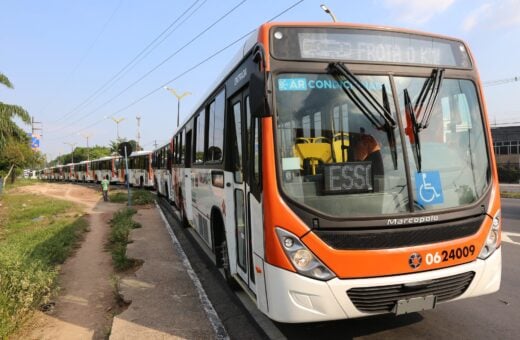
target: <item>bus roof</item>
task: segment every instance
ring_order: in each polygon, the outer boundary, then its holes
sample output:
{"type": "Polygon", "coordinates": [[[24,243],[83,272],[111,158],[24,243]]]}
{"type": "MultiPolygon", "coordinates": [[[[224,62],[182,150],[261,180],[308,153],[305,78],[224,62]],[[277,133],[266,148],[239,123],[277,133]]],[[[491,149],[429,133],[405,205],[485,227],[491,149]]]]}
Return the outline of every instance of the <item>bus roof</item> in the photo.
{"type": "Polygon", "coordinates": [[[106,160],[110,160],[118,157],[115,156],[106,156],[104,157],[90,161],[93,162],[102,161],[106,160]]]}
{"type": "Polygon", "coordinates": [[[138,156],[147,155],[152,153],[152,151],[134,151],[136,152],[132,152],[132,154],[128,157],[134,157],[138,156]]]}

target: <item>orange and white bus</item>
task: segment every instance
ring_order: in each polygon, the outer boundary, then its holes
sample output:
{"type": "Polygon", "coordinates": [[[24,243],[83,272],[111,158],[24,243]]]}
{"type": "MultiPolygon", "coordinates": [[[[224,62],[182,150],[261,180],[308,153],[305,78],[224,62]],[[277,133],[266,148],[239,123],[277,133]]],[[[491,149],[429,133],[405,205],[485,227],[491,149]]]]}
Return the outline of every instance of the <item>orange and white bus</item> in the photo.
{"type": "Polygon", "coordinates": [[[154,178],[152,164],[152,151],[133,151],[128,160],[129,164],[129,170],[128,176],[129,184],[136,187],[145,188],[143,187],[152,188],[154,185],[154,178]]]}
{"type": "Polygon", "coordinates": [[[63,176],[64,176],[63,180],[73,182],[71,181],[76,181],[76,176],[74,166],[76,165],[73,163],[69,163],[64,166],[63,176]]]}
{"type": "Polygon", "coordinates": [[[86,160],[75,164],[76,178],[77,181],[85,182],[89,182],[93,181],[93,173],[90,168],[91,164],[91,160],[86,160]]]}
{"type": "Polygon", "coordinates": [[[108,176],[109,181],[112,183],[119,183],[120,179],[118,166],[120,163],[121,156],[108,156],[97,159],[90,161],[90,167],[92,174],[94,182],[98,183],[108,176]]]}
{"type": "Polygon", "coordinates": [[[165,197],[169,200],[171,199],[171,171],[172,167],[171,158],[171,151],[173,147],[172,141],[169,143],[159,147],[154,150],[152,154],[152,165],[154,172],[154,187],[158,195],[165,197]]]}
{"type": "Polygon", "coordinates": [[[499,289],[501,278],[501,212],[496,168],[482,87],[472,54],[464,42],[448,37],[393,28],[332,23],[269,23],[261,26],[242,48],[237,59],[174,136],[173,169],[174,199],[185,222],[196,230],[200,240],[229,279],[238,282],[254,299],[259,309],[272,319],[282,322],[310,322],[360,317],[384,313],[402,314],[434,308],[439,303],[492,293],[499,289]]]}

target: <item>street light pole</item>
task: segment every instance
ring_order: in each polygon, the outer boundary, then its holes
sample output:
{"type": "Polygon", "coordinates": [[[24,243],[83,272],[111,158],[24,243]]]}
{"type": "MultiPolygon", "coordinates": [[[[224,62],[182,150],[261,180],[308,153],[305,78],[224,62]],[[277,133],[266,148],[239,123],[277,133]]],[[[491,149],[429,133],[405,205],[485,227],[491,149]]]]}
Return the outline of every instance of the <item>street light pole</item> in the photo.
{"type": "Polygon", "coordinates": [[[321,7],[321,8],[325,13],[329,14],[333,21],[333,22],[337,22],[337,19],[333,12],[325,5],[323,4],[319,6],[321,7]]]}
{"type": "Polygon", "coordinates": [[[122,117],[120,118],[116,118],[112,116],[108,117],[104,117],[107,119],[110,119],[114,121],[115,122],[117,127],[116,126],[117,136],[117,140],[119,143],[120,138],[119,133],[119,124],[126,118],[122,117]]]}
{"type": "Polygon", "coordinates": [[[71,163],[75,163],[74,162],[73,156],[74,148],[77,144],[78,143],[72,143],[64,142],[64,144],[69,145],[71,148],[71,163]]]}
{"type": "Polygon", "coordinates": [[[172,88],[168,87],[164,87],[164,89],[165,89],[174,95],[178,100],[178,104],[177,121],[177,127],[179,126],[180,114],[180,101],[185,97],[192,94],[193,93],[188,92],[184,92],[184,93],[180,95],[172,88]]]}

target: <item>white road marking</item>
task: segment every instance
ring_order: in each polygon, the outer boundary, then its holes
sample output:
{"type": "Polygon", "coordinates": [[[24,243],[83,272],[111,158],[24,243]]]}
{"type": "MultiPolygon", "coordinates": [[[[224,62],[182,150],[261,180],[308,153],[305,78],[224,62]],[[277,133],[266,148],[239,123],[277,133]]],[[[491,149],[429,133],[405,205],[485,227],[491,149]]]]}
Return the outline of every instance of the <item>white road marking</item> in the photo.
{"type": "Polygon", "coordinates": [[[520,239],[520,233],[506,232],[502,231],[502,241],[513,244],[520,245],[520,242],[512,240],[509,236],[518,237],[516,238],[520,239]]]}
{"type": "Polygon", "coordinates": [[[220,319],[200,282],[178,240],[169,226],[169,223],[166,219],[162,211],[155,201],[156,208],[159,210],[160,215],[171,238],[173,244],[181,258],[183,264],[186,269],[189,276],[193,282],[196,288],[202,305],[218,339],[230,339],[220,319]]]}

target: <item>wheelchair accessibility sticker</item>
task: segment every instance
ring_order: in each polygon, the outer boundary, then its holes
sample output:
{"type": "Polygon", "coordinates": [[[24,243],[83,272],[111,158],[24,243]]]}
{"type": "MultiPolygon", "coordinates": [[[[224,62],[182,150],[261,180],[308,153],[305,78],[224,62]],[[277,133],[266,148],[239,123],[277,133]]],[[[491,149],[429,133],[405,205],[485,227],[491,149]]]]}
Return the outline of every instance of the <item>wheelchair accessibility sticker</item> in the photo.
{"type": "Polygon", "coordinates": [[[427,205],[442,204],[444,201],[441,182],[440,177],[440,173],[437,171],[432,171],[428,172],[415,173],[415,178],[416,196],[419,204],[423,205],[427,205]]]}

